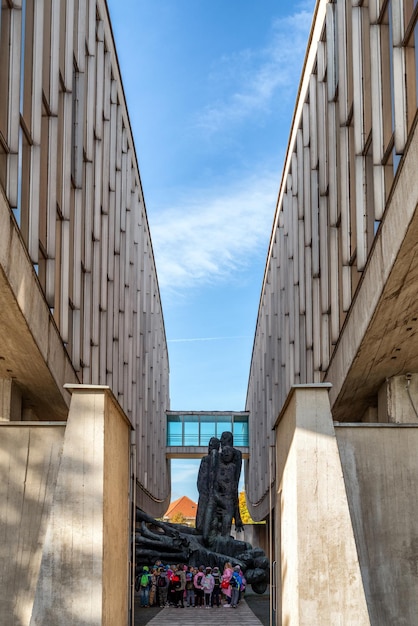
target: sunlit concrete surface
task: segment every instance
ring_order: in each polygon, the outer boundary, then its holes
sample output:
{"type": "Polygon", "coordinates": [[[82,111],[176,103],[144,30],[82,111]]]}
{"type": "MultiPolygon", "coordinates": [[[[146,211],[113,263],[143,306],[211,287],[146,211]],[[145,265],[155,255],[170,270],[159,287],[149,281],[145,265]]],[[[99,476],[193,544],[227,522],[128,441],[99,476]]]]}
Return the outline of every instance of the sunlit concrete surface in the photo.
{"type": "MultiPolygon", "coordinates": [[[[195,626],[198,624],[200,626],[218,626],[222,623],[228,624],[228,626],[268,626],[258,619],[250,609],[244,599],[238,606],[237,609],[225,609],[225,607],[207,609],[205,608],[187,608],[181,609],[171,608],[163,609],[152,620],[148,622],[149,626],[181,626],[186,625],[195,626]]],[[[145,611],[148,609],[140,609],[139,610],[145,611]]]]}

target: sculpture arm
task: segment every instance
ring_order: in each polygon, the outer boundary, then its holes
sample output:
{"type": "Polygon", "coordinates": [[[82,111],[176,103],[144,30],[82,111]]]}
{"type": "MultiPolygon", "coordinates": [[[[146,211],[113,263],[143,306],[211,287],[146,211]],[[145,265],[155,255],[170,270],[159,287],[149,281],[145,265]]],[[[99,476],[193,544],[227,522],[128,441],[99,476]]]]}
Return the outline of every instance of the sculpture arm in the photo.
{"type": "Polygon", "coordinates": [[[237,497],[235,504],[234,514],[235,524],[235,530],[239,532],[242,532],[244,527],[240,514],[239,500],[237,497]]]}

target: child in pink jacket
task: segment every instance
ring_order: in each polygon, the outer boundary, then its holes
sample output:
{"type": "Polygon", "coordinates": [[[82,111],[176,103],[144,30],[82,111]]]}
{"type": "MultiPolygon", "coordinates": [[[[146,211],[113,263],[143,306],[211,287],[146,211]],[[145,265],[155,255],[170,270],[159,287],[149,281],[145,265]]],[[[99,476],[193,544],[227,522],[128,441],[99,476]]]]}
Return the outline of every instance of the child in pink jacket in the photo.
{"type": "Polygon", "coordinates": [[[211,567],[206,567],[205,576],[203,577],[202,584],[204,595],[205,604],[205,608],[208,609],[212,608],[211,605],[211,598],[215,582],[213,577],[211,573],[211,567]]]}
{"type": "Polygon", "coordinates": [[[194,577],[195,597],[195,605],[198,607],[203,606],[204,600],[203,588],[202,584],[205,573],[205,569],[202,564],[197,572],[194,577]]]}

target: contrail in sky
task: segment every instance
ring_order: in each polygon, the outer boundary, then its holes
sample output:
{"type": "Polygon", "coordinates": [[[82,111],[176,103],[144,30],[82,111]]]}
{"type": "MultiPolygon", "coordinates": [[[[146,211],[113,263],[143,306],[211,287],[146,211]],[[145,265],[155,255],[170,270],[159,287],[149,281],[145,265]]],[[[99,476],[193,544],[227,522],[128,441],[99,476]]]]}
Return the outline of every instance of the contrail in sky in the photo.
{"type": "Polygon", "coordinates": [[[248,336],[222,336],[220,337],[211,337],[189,338],[169,339],[166,341],[173,343],[187,342],[210,341],[224,340],[239,339],[248,339],[252,337],[248,336]]]}

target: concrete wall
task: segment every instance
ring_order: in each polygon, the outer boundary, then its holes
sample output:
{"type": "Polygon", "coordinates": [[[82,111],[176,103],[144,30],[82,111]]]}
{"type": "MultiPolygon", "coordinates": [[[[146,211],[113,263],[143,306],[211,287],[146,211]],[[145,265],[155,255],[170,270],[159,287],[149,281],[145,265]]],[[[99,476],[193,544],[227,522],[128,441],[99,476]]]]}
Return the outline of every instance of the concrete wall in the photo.
{"type": "Polygon", "coordinates": [[[138,465],[136,469],[138,505],[154,516],[163,515],[170,501],[170,465],[165,456],[166,430],[165,411],[170,407],[168,352],[156,268],[137,159],[106,0],[67,0],[53,4],[46,2],[5,2],[1,6],[0,87],[0,132],[2,139],[0,166],[0,376],[7,384],[0,386],[0,419],[66,420],[71,400],[64,383],[107,384],[135,428],[138,465]]]}
{"type": "Polygon", "coordinates": [[[49,307],[41,290],[40,285],[17,226],[11,215],[10,208],[0,186],[0,354],[0,377],[4,380],[13,379],[12,389],[1,388],[1,419],[22,419],[22,409],[17,416],[9,409],[13,396],[9,398],[11,391],[20,392],[21,409],[31,407],[38,419],[60,421],[66,419],[71,398],[64,388],[65,383],[75,383],[79,381],[63,344],[49,307]]]}
{"type": "Polygon", "coordinates": [[[109,626],[126,623],[126,603],[129,599],[129,562],[128,558],[130,542],[130,495],[129,491],[130,477],[129,467],[130,449],[130,428],[126,421],[121,418],[120,409],[114,402],[108,401],[105,406],[104,437],[104,469],[103,516],[103,623],[109,626]]]}
{"type": "Polygon", "coordinates": [[[129,496],[129,441],[131,426],[111,395],[108,388],[89,386],[71,387],[73,393],[56,488],[44,546],[41,566],[30,626],[44,626],[48,624],[102,626],[127,625],[129,616],[128,587],[129,536],[128,532],[130,515],[129,496]]]}
{"type": "Polygon", "coordinates": [[[9,626],[117,626],[127,625],[129,621],[129,587],[131,468],[130,447],[131,425],[107,387],[78,386],[73,388],[68,423],[26,422],[0,422],[0,468],[2,479],[0,483],[0,570],[1,574],[0,623],[9,626]]]}
{"type": "Polygon", "coordinates": [[[418,477],[418,425],[405,426],[374,424],[341,426],[335,428],[359,556],[363,580],[370,616],[370,622],[375,626],[412,625],[417,623],[418,607],[418,502],[416,496],[418,477]]]}
{"type": "Polygon", "coordinates": [[[56,483],[64,436],[65,424],[0,423],[0,470],[1,474],[0,489],[0,587],[0,623],[10,626],[27,626],[30,622],[34,595],[39,574],[43,546],[56,483]]]}
{"type": "Polygon", "coordinates": [[[269,552],[268,535],[268,524],[244,524],[244,528],[242,533],[237,532],[233,526],[231,529],[231,536],[239,540],[247,542],[251,544],[254,548],[256,547],[261,548],[267,556],[269,552]]]}
{"type": "Polygon", "coordinates": [[[250,460],[246,477],[246,489],[251,517],[259,521],[269,513],[269,463],[265,450],[271,443],[271,429],[293,384],[331,382],[330,399],[334,420],[351,422],[374,420],[380,388],[388,378],[418,372],[418,258],[416,251],[418,224],[418,189],[416,174],[418,167],[418,137],[416,87],[417,63],[409,43],[416,17],[405,2],[361,2],[317,0],[289,139],[262,287],[245,410],[250,411],[250,460]],[[387,80],[389,57],[394,61],[391,67],[392,80],[387,80]],[[392,17],[393,33],[388,27],[389,13],[392,17]],[[389,144],[394,131],[395,148],[389,144]]]}
{"type": "Polygon", "coordinates": [[[364,626],[370,624],[340,461],[333,425],[328,396],[329,385],[294,386],[276,426],[276,479],[278,488],[276,496],[276,560],[279,565],[277,602],[275,606],[278,624],[285,626],[301,625],[364,626]]]}

